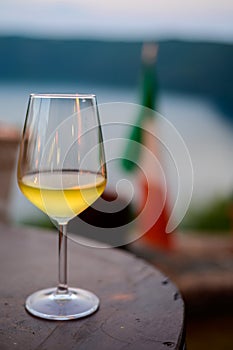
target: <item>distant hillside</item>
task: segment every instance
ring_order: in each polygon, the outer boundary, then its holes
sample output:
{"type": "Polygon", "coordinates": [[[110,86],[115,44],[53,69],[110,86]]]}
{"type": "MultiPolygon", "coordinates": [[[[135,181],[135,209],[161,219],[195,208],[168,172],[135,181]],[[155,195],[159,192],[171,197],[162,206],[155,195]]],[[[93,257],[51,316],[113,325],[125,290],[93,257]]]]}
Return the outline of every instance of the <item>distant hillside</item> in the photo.
{"type": "MultiPolygon", "coordinates": [[[[9,80],[49,80],[65,81],[97,82],[101,84],[107,84],[123,86],[134,86],[139,82],[141,46],[142,42],[117,42],[89,40],[62,40],[38,39],[15,37],[0,37],[0,81],[9,80]]],[[[159,43],[160,47],[157,67],[160,85],[161,89],[189,93],[203,94],[212,98],[223,108],[229,111],[233,111],[233,71],[232,67],[233,57],[233,45],[227,44],[173,41],[163,41],[159,43]]]]}

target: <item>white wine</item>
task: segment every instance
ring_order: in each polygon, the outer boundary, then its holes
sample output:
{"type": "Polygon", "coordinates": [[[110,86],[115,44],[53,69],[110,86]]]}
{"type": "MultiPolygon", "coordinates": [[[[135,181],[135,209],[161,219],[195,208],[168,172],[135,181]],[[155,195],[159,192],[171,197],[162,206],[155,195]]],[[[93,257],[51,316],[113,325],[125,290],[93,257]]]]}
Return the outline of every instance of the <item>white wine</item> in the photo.
{"type": "Polygon", "coordinates": [[[82,212],[94,202],[103,192],[106,185],[106,179],[100,174],[82,171],[83,172],[73,171],[55,171],[53,172],[47,172],[35,173],[23,176],[23,178],[19,180],[19,186],[23,194],[36,206],[44,212],[50,217],[56,220],[63,219],[70,219],[82,212]]]}
{"type": "Polygon", "coordinates": [[[20,149],[17,178],[20,189],[27,199],[50,217],[58,228],[58,287],[40,290],[30,295],[27,299],[25,305],[27,311],[33,315],[41,318],[53,320],[67,320],[79,318],[90,315],[98,309],[99,303],[99,298],[89,291],[78,288],[69,288],[67,281],[67,243],[68,237],[67,222],[93,204],[103,192],[106,184],[106,166],[101,128],[96,97],[91,94],[31,94],[30,96],[20,149]]]}

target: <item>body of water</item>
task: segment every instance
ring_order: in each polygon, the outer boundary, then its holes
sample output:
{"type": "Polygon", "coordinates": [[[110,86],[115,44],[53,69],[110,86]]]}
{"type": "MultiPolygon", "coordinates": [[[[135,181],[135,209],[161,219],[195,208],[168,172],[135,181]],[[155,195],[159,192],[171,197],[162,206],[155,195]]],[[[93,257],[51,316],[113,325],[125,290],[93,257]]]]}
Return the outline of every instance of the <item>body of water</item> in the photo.
{"type": "MultiPolygon", "coordinates": [[[[182,137],[185,142],[190,154],[193,166],[194,178],[193,196],[191,204],[196,205],[202,205],[214,198],[228,195],[233,192],[233,164],[232,160],[233,138],[233,125],[229,124],[219,110],[210,101],[193,96],[188,96],[176,94],[170,94],[161,92],[159,102],[159,111],[166,119],[170,121],[182,137]]],[[[28,99],[28,95],[33,92],[51,92],[70,93],[75,92],[96,94],[100,105],[119,102],[129,104],[141,103],[136,89],[128,89],[97,86],[90,86],[83,84],[59,84],[55,83],[39,84],[20,83],[16,84],[10,83],[0,83],[0,123],[6,123],[22,129],[24,121],[28,99]]],[[[37,211],[23,196],[18,189],[15,177],[12,188],[12,195],[10,212],[13,219],[18,220],[28,216],[37,215],[37,211]]],[[[177,190],[177,180],[173,178],[173,172],[168,170],[167,178],[169,183],[170,196],[175,197],[177,190]]],[[[125,121],[125,116],[116,117],[116,113],[109,113],[109,115],[104,117],[109,123],[125,121]]],[[[117,176],[123,176],[120,174],[112,174],[110,169],[109,180],[110,186],[116,182],[117,176]]],[[[106,129],[105,133],[111,133],[105,137],[108,139],[110,134],[114,135],[114,128],[106,129]]],[[[128,115],[128,122],[134,122],[133,116],[128,115]]],[[[170,141],[176,148],[176,139],[170,141]]],[[[185,185],[186,179],[180,191],[185,191],[185,185]]],[[[182,164],[182,154],[179,154],[180,160],[182,164]]]]}

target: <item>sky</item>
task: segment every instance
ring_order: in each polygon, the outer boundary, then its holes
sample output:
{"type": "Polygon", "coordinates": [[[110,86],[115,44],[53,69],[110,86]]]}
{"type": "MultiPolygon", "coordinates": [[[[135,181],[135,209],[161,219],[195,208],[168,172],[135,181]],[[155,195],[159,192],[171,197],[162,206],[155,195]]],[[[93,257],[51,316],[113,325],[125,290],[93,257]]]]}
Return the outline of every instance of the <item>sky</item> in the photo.
{"type": "Polygon", "coordinates": [[[233,42],[233,0],[227,0],[115,0],[0,0],[0,34],[21,34],[33,36],[71,37],[93,37],[117,39],[148,39],[157,37],[174,38],[187,38],[233,42]]]}

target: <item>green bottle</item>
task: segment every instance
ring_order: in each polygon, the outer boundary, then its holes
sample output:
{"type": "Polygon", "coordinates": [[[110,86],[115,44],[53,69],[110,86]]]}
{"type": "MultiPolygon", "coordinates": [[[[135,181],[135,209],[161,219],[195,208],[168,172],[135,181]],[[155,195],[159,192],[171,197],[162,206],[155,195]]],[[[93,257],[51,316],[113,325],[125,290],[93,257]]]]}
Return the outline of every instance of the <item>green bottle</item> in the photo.
{"type": "Polygon", "coordinates": [[[148,113],[147,107],[148,108],[154,111],[156,106],[158,91],[158,87],[156,71],[156,62],[158,47],[155,43],[145,43],[142,48],[142,66],[141,89],[141,109],[138,116],[137,120],[132,128],[132,129],[128,138],[129,141],[126,147],[124,156],[122,159],[122,164],[123,168],[127,171],[133,171],[137,166],[140,155],[140,144],[142,144],[143,129],[143,125],[147,118],[154,117],[154,113],[148,113]],[[131,140],[138,143],[133,148],[131,140]]]}

